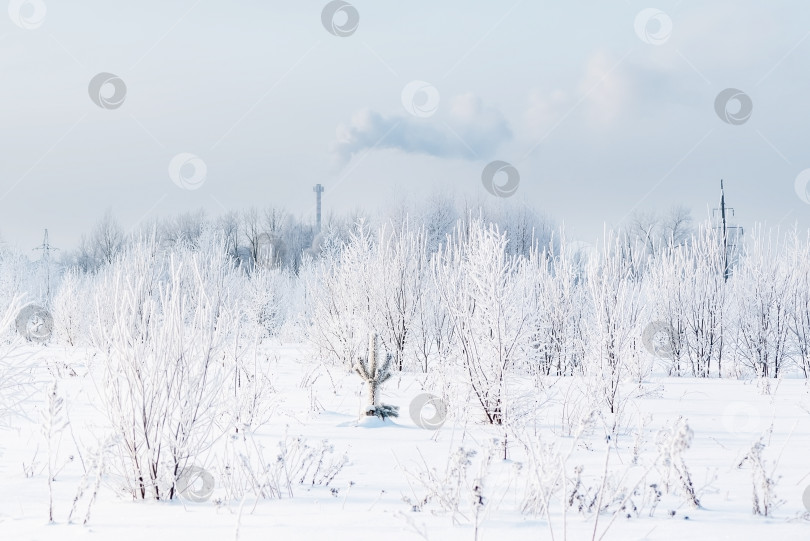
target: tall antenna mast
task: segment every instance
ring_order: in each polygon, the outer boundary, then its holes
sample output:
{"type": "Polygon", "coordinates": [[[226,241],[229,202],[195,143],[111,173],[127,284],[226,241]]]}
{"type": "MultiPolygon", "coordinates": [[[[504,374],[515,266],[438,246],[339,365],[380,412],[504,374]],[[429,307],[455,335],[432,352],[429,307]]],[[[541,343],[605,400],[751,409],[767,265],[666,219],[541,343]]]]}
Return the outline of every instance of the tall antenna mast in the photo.
{"type": "Polygon", "coordinates": [[[316,232],[320,232],[321,228],[321,195],[324,191],[322,184],[318,184],[314,186],[313,190],[316,194],[316,232]]]}
{"type": "Polygon", "coordinates": [[[46,274],[46,303],[50,304],[50,253],[59,249],[51,246],[49,240],[48,230],[47,227],[44,231],[44,238],[41,246],[33,248],[33,250],[41,250],[42,254],[40,260],[45,264],[46,274]]]}

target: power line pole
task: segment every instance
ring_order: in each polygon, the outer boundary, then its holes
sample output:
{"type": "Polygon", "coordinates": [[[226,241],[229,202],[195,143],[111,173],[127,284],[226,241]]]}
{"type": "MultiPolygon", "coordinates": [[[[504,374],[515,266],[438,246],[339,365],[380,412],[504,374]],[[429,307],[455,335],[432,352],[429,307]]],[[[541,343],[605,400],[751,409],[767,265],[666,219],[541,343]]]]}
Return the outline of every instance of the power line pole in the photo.
{"type": "Polygon", "coordinates": [[[41,250],[42,253],[40,261],[44,263],[46,274],[46,304],[50,304],[50,256],[52,251],[58,250],[58,248],[52,247],[49,241],[48,229],[46,228],[44,232],[44,237],[42,245],[41,245],[32,249],[35,250],[41,250]]]}
{"type": "Polygon", "coordinates": [[[316,194],[316,232],[320,233],[321,227],[321,195],[324,191],[324,187],[320,184],[314,186],[313,190],[316,194]]]}
{"type": "Polygon", "coordinates": [[[720,182],[721,192],[720,205],[719,209],[714,209],[715,217],[719,212],[719,224],[715,228],[720,229],[723,251],[723,274],[725,282],[729,279],[732,263],[730,253],[736,250],[738,239],[743,235],[743,228],[740,226],[729,225],[729,217],[735,216],[735,212],[734,208],[726,207],[723,181],[722,178],[720,182]]]}

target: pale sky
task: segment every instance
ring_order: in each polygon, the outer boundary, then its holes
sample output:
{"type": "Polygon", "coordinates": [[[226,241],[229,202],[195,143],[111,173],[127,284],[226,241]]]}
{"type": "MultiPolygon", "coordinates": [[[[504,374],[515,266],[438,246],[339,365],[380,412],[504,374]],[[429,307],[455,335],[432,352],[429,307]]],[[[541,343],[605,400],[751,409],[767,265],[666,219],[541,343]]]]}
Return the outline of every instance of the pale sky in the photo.
{"type": "MultiPolygon", "coordinates": [[[[144,218],[203,208],[216,215],[224,209],[277,205],[299,215],[313,214],[313,184],[324,184],[324,210],[385,207],[399,194],[427,195],[436,189],[482,200],[497,199],[482,186],[481,171],[494,159],[514,165],[521,181],[510,201],[525,202],[551,216],[579,238],[596,238],[604,223],[617,227],[636,207],[661,211],[682,202],[700,219],[717,202],[720,177],[727,182],[727,198],[745,227],[757,221],[810,228],[810,203],[798,175],[810,166],[808,144],[810,101],[810,4],[792,1],[663,1],[655,5],[633,1],[353,1],[334,17],[337,36],[326,30],[322,15],[327,1],[138,0],[127,4],[100,0],[12,1],[7,13],[0,12],[0,153],[0,233],[5,241],[28,248],[38,244],[47,226],[54,245],[71,249],[109,207],[127,229],[144,218]],[[725,123],[716,112],[715,99],[726,88],[740,89],[753,105],[750,118],[725,123]],[[105,109],[91,99],[88,86],[98,73],[114,73],[127,88],[124,95],[102,85],[102,98],[114,101],[105,109]],[[170,162],[182,153],[174,167],[197,189],[184,189],[170,178],[170,162]],[[346,29],[346,10],[360,17],[356,28],[346,29]]],[[[733,120],[740,103],[732,100],[726,110],[733,120]]]]}

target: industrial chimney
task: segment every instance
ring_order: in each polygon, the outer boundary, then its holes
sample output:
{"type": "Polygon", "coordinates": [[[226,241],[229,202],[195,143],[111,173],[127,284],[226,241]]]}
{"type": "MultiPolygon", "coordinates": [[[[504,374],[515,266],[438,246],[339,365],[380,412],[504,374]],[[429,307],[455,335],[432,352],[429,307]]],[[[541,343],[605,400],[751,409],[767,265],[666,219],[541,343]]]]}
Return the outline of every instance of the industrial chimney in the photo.
{"type": "Polygon", "coordinates": [[[324,189],[321,184],[316,184],[313,190],[316,194],[316,232],[320,232],[321,228],[321,194],[323,193],[324,189]]]}

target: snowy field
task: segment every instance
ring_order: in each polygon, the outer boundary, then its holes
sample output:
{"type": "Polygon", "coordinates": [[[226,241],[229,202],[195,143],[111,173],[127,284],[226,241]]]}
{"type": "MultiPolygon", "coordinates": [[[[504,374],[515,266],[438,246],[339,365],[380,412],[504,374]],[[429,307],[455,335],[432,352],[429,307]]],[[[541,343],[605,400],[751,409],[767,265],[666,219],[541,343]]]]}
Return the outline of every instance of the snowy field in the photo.
{"type": "MultiPolygon", "coordinates": [[[[273,259],[273,248],[241,263],[228,252],[219,231],[205,228],[193,244],[160,245],[155,239],[133,239],[108,262],[91,271],[67,270],[53,278],[48,308],[3,291],[10,303],[0,318],[0,477],[0,539],[170,539],[467,539],[654,540],[677,539],[807,539],[810,534],[810,386],[810,286],[810,243],[797,236],[755,231],[728,271],[716,231],[704,223],[680,244],[647,245],[610,233],[600,245],[573,250],[564,237],[549,237],[547,248],[513,245],[515,232],[471,217],[449,226],[443,241],[432,242],[424,227],[388,222],[374,229],[361,220],[316,237],[294,271],[273,259]]],[[[27,272],[6,255],[1,268],[17,291],[36,291],[46,266],[27,272]]]]}
{"type": "Polygon", "coordinates": [[[810,163],[807,158],[808,75],[810,4],[781,1],[666,2],[660,8],[629,2],[387,2],[330,0],[285,2],[7,0],[0,15],[0,153],[0,541],[69,540],[588,541],[699,540],[810,541],[810,163]]]}
{"type": "MultiPolygon", "coordinates": [[[[640,387],[629,388],[617,438],[605,442],[615,417],[599,414],[584,424],[575,420],[586,402],[584,381],[574,378],[546,378],[538,385],[513,382],[525,392],[528,421],[508,432],[505,461],[502,429],[479,423],[464,413],[470,403],[458,400],[448,409],[446,422],[436,430],[418,427],[408,413],[410,401],[426,391],[442,395],[441,383],[417,374],[396,375],[385,385],[382,400],[400,407],[401,417],[385,421],[357,418],[365,397],[358,375],[311,361],[314,353],[304,346],[275,344],[262,348],[262,360],[274,386],[269,422],[248,437],[247,442],[225,433],[197,461],[214,476],[210,494],[204,476],[188,489],[188,494],[170,502],[135,502],[122,489],[111,454],[98,488],[93,455],[107,431],[90,351],[27,347],[23,352],[37,359],[37,389],[23,407],[28,419],[15,418],[0,439],[0,477],[5,496],[0,499],[0,538],[5,539],[340,539],[476,539],[503,539],[594,539],[638,540],[806,539],[810,530],[801,494],[810,484],[810,393],[805,379],[788,379],[772,383],[771,395],[762,395],[755,381],[652,377],[640,387]],[[332,450],[324,462],[337,465],[348,459],[327,484],[321,471],[313,487],[311,469],[302,484],[294,478],[278,497],[263,499],[253,492],[234,497],[235,488],[224,485],[224,469],[236,452],[276,462],[281,441],[291,442],[302,437],[316,450],[325,439],[332,450]],[[54,426],[50,455],[53,471],[53,525],[48,522],[48,438],[42,421],[52,380],[57,382],[68,426],[54,426]],[[767,518],[752,515],[753,494],[770,499],[773,510],[767,518]],[[677,445],[680,418],[689,429],[688,448],[672,451],[677,445]],[[682,478],[687,473],[700,507],[692,505],[682,478]],[[604,489],[599,518],[591,507],[602,485],[604,489]],[[756,442],[762,445],[760,458],[749,458],[756,442]],[[483,497],[483,505],[473,505],[477,495],[483,497]],[[561,467],[568,481],[562,485],[561,467]],[[571,497],[580,501],[563,505],[571,497]]],[[[426,420],[435,416],[428,405],[421,414],[426,420]]]]}

